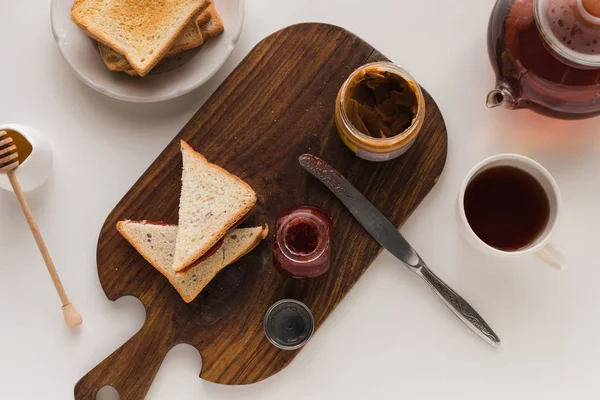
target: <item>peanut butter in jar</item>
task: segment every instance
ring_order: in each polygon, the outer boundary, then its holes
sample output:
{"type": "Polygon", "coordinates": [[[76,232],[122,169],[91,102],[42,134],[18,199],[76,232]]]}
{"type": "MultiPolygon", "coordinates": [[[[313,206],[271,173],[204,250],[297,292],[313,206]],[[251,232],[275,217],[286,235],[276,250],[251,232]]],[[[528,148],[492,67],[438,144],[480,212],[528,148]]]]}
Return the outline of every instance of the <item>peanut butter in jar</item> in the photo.
{"type": "Polygon", "coordinates": [[[375,62],[363,66],[354,71],[342,86],[336,101],[335,118],[337,129],[344,143],[359,157],[371,161],[385,161],[393,159],[405,153],[414,142],[423,124],[425,113],[425,101],[420,87],[408,72],[393,63],[385,62],[375,62]]]}

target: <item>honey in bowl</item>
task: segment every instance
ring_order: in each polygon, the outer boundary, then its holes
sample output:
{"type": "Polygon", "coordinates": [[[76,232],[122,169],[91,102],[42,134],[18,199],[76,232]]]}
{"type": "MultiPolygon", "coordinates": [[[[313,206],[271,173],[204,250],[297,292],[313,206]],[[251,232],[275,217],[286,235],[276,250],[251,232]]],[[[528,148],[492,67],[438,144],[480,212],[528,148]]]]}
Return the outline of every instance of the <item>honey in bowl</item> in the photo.
{"type": "Polygon", "coordinates": [[[10,138],[11,137],[13,140],[13,144],[17,147],[19,165],[23,164],[24,161],[32,154],[33,148],[30,142],[23,136],[18,132],[14,130],[8,129],[4,129],[10,138]]]}

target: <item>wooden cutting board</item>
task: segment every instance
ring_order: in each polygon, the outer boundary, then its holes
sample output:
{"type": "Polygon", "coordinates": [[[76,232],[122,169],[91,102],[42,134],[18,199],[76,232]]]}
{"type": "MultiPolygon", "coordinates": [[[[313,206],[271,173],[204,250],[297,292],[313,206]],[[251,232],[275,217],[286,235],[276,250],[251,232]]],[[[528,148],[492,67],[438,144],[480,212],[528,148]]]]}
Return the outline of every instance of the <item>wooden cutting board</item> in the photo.
{"type": "Polygon", "coordinates": [[[343,28],[321,24],[302,24],[286,28],[266,38],[255,47],[161,154],[109,215],[99,237],[97,259],[100,282],[108,298],[113,301],[127,294],[140,298],[146,308],[146,322],[139,332],[81,379],[75,386],[75,399],[93,399],[100,388],[109,384],[119,392],[121,400],[143,399],[168,351],[180,342],[196,346],[202,357],[201,379],[230,385],[254,383],[273,375],[287,366],[300,351],[282,351],[271,345],[263,334],[263,316],[270,305],[283,298],[299,299],[311,308],[318,329],[380,252],[381,248],[328,190],[298,166],[298,156],[306,152],[320,156],[340,171],[397,226],[402,225],[436,183],[444,167],[447,151],[447,134],[441,112],[426,91],[427,116],[423,129],[411,150],[399,159],[382,163],[374,163],[360,160],[343,145],[337,134],[333,118],[336,95],[343,82],[354,69],[368,62],[387,59],[369,45],[343,28]],[[241,177],[253,187],[258,195],[257,209],[244,225],[253,227],[267,222],[272,229],[277,215],[285,207],[308,203],[323,207],[335,220],[332,267],[322,278],[306,281],[298,281],[282,277],[272,266],[272,234],[251,253],[224,271],[190,304],[186,304],[163,276],[151,267],[117,232],[114,224],[121,219],[151,219],[177,223],[181,173],[180,138],[185,140],[212,161],[241,177]]]}

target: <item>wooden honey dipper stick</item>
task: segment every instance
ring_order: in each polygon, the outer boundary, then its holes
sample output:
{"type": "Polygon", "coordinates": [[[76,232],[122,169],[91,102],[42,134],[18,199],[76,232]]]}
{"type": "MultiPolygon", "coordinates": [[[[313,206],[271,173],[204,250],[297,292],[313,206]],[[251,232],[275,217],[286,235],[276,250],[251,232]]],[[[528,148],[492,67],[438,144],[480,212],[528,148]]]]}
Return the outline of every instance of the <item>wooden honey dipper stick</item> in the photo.
{"type": "Polygon", "coordinates": [[[34,237],[39,248],[48,270],[62,303],[62,308],[66,325],[70,328],[74,328],[82,323],[82,317],[76,309],[73,304],[70,303],[40,232],[24,196],[20,185],[15,174],[15,170],[19,165],[17,148],[13,143],[13,139],[9,136],[6,131],[0,131],[0,173],[6,173],[13,188],[34,237]]]}

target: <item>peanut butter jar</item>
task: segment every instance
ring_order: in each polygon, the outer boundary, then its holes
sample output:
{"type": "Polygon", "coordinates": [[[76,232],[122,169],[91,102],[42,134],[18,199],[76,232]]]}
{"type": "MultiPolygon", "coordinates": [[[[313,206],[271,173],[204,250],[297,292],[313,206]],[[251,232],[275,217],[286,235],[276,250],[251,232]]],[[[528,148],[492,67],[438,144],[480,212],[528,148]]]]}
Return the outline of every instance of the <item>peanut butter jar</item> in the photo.
{"type": "Polygon", "coordinates": [[[342,141],[360,158],[371,161],[387,161],[398,157],[406,152],[414,142],[423,124],[425,116],[425,101],[420,86],[409,73],[400,67],[390,62],[374,62],[362,66],[353,72],[341,87],[337,97],[335,111],[335,122],[342,141]]]}

